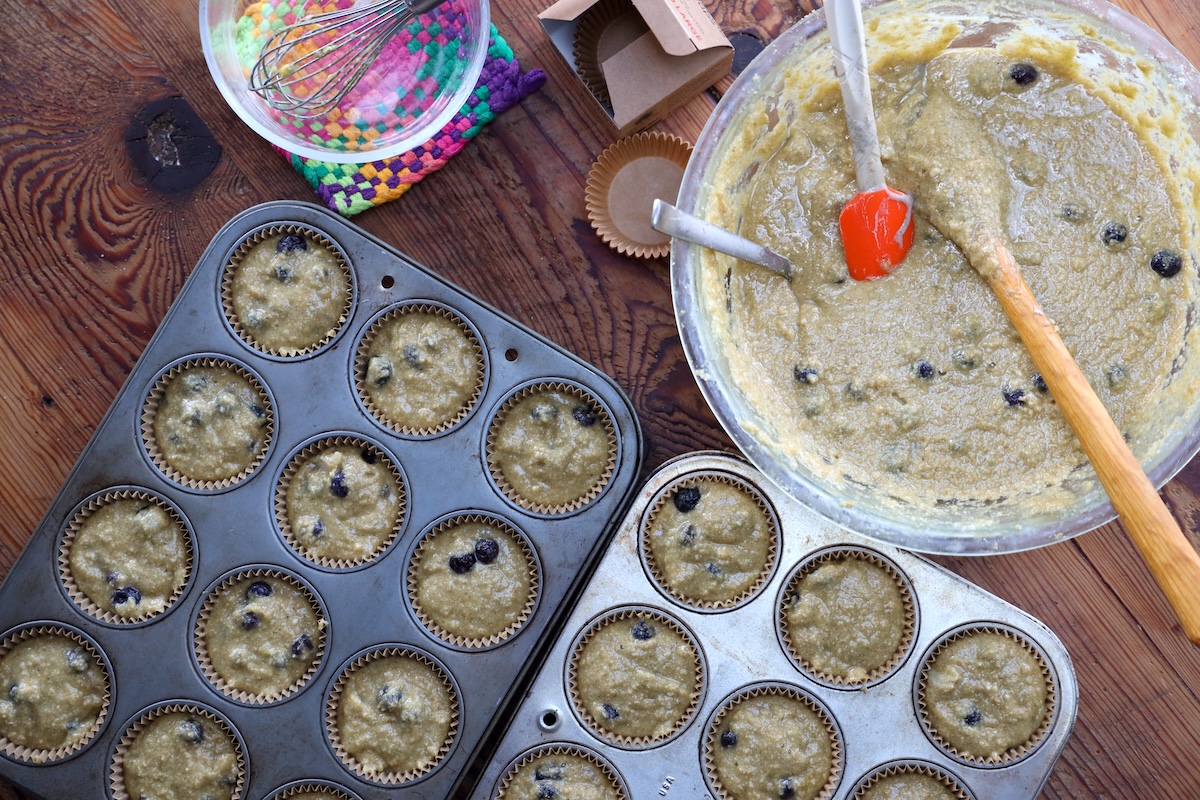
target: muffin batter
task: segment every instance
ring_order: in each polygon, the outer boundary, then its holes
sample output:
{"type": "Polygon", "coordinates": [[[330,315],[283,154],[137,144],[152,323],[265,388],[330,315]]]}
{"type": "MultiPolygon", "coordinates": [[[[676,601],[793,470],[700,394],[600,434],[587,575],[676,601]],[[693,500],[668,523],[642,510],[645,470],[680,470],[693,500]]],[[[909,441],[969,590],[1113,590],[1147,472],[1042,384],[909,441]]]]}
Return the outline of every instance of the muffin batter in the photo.
{"type": "Polygon", "coordinates": [[[659,582],[673,595],[683,600],[719,604],[733,603],[754,588],[773,565],[774,528],[756,498],[740,486],[717,480],[703,479],[668,489],[668,497],[652,520],[644,540],[648,558],[659,582]]]}
{"type": "Polygon", "coordinates": [[[99,717],[105,699],[108,680],[102,665],[80,644],[64,636],[51,633],[39,635],[18,642],[0,660],[0,737],[19,746],[37,750],[52,751],[70,748],[90,736],[99,717]]]}
{"type": "Polygon", "coordinates": [[[814,55],[789,68],[784,98],[775,108],[756,107],[733,138],[708,197],[709,218],[783,253],[797,268],[793,283],[762,269],[711,256],[703,274],[705,301],[735,382],[761,418],[758,437],[828,480],[873,488],[876,494],[943,513],[964,500],[980,505],[1039,494],[1048,505],[1069,501],[1085,457],[982,275],[995,266],[990,240],[1006,240],[1030,285],[1121,430],[1129,432],[1135,453],[1153,443],[1150,397],[1162,391],[1182,342],[1196,265],[1180,192],[1148,130],[1171,121],[1135,117],[1129,97],[1085,79],[1076,46],[1018,30],[997,51],[967,47],[945,50],[963,29],[956,22],[932,23],[916,12],[880,14],[867,26],[874,58],[872,88],[889,183],[915,194],[914,248],[892,276],[861,283],[847,278],[837,221],[842,204],[855,194],[854,169],[837,81],[814,55]]]}
{"type": "Polygon", "coordinates": [[[520,767],[500,795],[503,800],[545,800],[549,798],[560,798],[564,800],[624,800],[625,795],[595,762],[575,753],[552,753],[539,756],[520,767]]]}
{"type": "Polygon", "coordinates": [[[246,576],[219,592],[212,602],[204,633],[204,649],[216,674],[223,679],[228,689],[247,692],[255,696],[277,697],[304,678],[320,651],[325,624],[307,593],[292,583],[273,576],[258,577],[246,576]]]}
{"type": "Polygon", "coordinates": [[[701,682],[701,662],[695,646],[664,620],[651,615],[640,615],[603,622],[582,644],[570,677],[573,698],[590,716],[589,724],[599,729],[601,734],[629,737],[643,741],[652,741],[669,737],[686,719],[701,682]]]}
{"type": "Polygon", "coordinates": [[[367,774],[394,773],[414,776],[429,770],[440,760],[442,749],[453,735],[456,725],[455,704],[450,686],[433,666],[407,653],[383,657],[353,669],[337,702],[337,736],[348,755],[356,759],[361,770],[367,774]]]}
{"type": "Polygon", "coordinates": [[[83,521],[70,545],[68,561],[70,574],[79,590],[100,609],[111,613],[123,620],[135,620],[161,613],[186,581],[190,548],[183,528],[163,507],[148,499],[129,497],[106,501],[83,521]]]}
{"type": "Polygon", "coordinates": [[[303,554],[312,559],[331,559],[351,563],[360,563],[371,558],[391,539],[401,512],[401,488],[386,458],[373,449],[354,444],[341,444],[326,447],[310,457],[296,470],[286,491],[286,512],[291,531],[303,554]]]}
{"type": "Polygon", "coordinates": [[[367,350],[366,372],[359,389],[374,407],[373,412],[395,428],[412,432],[433,432],[455,421],[475,401],[482,375],[482,350],[459,322],[442,314],[410,309],[385,321],[373,338],[367,350]]]}
{"type": "Polygon", "coordinates": [[[951,790],[939,779],[926,774],[913,772],[888,776],[879,780],[864,792],[855,796],[855,800],[959,800],[959,795],[951,790]]]}
{"type": "Polygon", "coordinates": [[[613,452],[613,438],[597,406],[574,394],[547,388],[536,391],[521,399],[505,413],[494,436],[494,445],[488,456],[492,466],[501,473],[518,499],[534,505],[553,508],[569,507],[587,498],[607,477],[613,452]]]}
{"type": "Polygon", "coordinates": [[[782,797],[810,800],[818,795],[834,773],[833,751],[830,733],[821,715],[803,701],[788,694],[776,692],[741,698],[721,717],[715,730],[710,733],[710,752],[723,797],[733,800],[777,800],[782,797]]]}
{"type": "Polygon", "coordinates": [[[175,800],[230,800],[237,785],[238,761],[236,744],[222,727],[204,716],[183,712],[171,712],[150,721],[127,748],[122,769],[125,788],[130,798],[171,798],[175,800]]]}
{"type": "Polygon", "coordinates": [[[410,597],[415,592],[414,606],[419,616],[433,626],[436,634],[457,637],[476,645],[510,636],[529,616],[535,596],[535,574],[532,560],[516,536],[504,527],[487,521],[463,520],[446,529],[436,531],[425,537],[414,555],[408,578],[410,597]]]}
{"type": "Polygon", "coordinates": [[[786,603],[784,618],[792,652],[814,671],[852,683],[864,681],[871,672],[885,665],[897,651],[904,635],[906,612],[903,596],[895,578],[881,566],[864,559],[848,556],[824,563],[798,581],[786,603]]]}
{"type": "Polygon", "coordinates": [[[267,446],[268,426],[264,395],[243,376],[226,366],[191,365],[170,380],[153,419],[154,440],[163,457],[170,466],[188,478],[198,481],[219,481],[233,478],[253,467],[267,446]]]}
{"type": "Polygon", "coordinates": [[[302,352],[315,346],[334,334],[340,325],[350,299],[350,278],[334,254],[310,236],[289,233],[273,235],[253,245],[233,271],[230,299],[235,319],[242,324],[254,341],[263,348],[286,355],[302,352]]]}
{"type": "Polygon", "coordinates": [[[1000,760],[1011,750],[1029,742],[1049,714],[1047,680],[1037,657],[1022,643],[998,633],[981,631],[971,633],[950,643],[933,659],[924,685],[923,698],[931,729],[960,754],[983,759],[1000,760]]]}

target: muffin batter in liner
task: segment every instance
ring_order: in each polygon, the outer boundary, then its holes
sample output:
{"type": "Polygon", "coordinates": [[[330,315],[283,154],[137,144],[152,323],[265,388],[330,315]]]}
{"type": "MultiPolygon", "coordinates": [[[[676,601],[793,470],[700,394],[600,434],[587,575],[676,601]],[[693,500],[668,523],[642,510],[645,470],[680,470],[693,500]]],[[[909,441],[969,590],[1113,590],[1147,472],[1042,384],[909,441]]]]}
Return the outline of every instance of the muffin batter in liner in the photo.
{"type": "Polygon", "coordinates": [[[140,800],[131,796],[126,788],[124,768],[129,749],[143,731],[155,720],[170,714],[181,713],[202,718],[216,725],[231,741],[237,761],[235,785],[231,789],[230,800],[239,800],[243,797],[248,769],[248,762],[243,741],[229,722],[212,710],[186,701],[168,701],[139,713],[139,718],[128,727],[117,743],[110,766],[110,788],[113,800],[140,800]]]}
{"type": "Polygon", "coordinates": [[[307,586],[292,576],[279,570],[266,568],[256,568],[230,575],[209,593],[197,616],[193,638],[193,644],[198,665],[202,673],[217,690],[238,702],[255,705],[271,704],[291,696],[305,686],[320,668],[323,662],[327,640],[328,617],[313,593],[307,586]],[[208,625],[218,597],[235,586],[248,580],[269,578],[288,584],[302,593],[308,601],[317,618],[316,638],[313,643],[314,656],[307,669],[301,677],[280,691],[257,693],[231,687],[213,664],[208,650],[207,635],[208,625]]]}
{"type": "Polygon", "coordinates": [[[974,796],[963,787],[957,779],[933,764],[916,760],[906,760],[893,762],[883,765],[861,779],[850,796],[850,800],[861,800],[867,792],[885,779],[900,775],[925,775],[937,781],[957,800],[974,800],[974,796]]]}
{"type": "Polygon", "coordinates": [[[945,635],[928,651],[920,667],[915,687],[915,698],[920,726],[933,743],[956,760],[968,766],[984,768],[1006,767],[1024,759],[1034,752],[1047,737],[1054,724],[1058,711],[1058,697],[1057,682],[1047,659],[1038,647],[1014,629],[997,624],[980,623],[962,627],[945,635]],[[999,635],[1019,644],[1032,655],[1041,669],[1046,688],[1045,712],[1039,725],[1025,742],[1010,748],[998,757],[978,756],[964,752],[954,746],[938,733],[930,716],[926,698],[927,683],[931,668],[939,655],[954,642],[978,633],[987,633],[999,635]]]}
{"type": "Polygon", "coordinates": [[[86,614],[107,623],[120,624],[136,624],[168,613],[186,590],[191,577],[195,559],[195,542],[190,528],[179,510],[162,498],[142,489],[132,488],[121,488],[98,494],[88,500],[76,511],[68,525],[59,544],[57,560],[60,579],[69,597],[86,614]],[[118,500],[136,500],[151,503],[166,512],[181,532],[186,550],[183,578],[164,602],[162,609],[144,613],[131,617],[123,617],[97,604],[79,586],[72,571],[70,561],[71,552],[80,531],[88,519],[100,509],[118,500]]]}
{"type": "Polygon", "coordinates": [[[306,560],[327,568],[342,569],[358,566],[378,559],[394,542],[406,520],[408,503],[406,481],[396,462],[378,445],[366,439],[343,435],[335,435],[314,441],[295,454],[289,461],[283,471],[276,488],[274,506],[277,525],[286,543],[300,556],[306,560]],[[390,533],[368,553],[358,558],[339,558],[319,555],[313,552],[300,541],[292,527],[288,511],[288,490],[298,471],[313,457],[330,448],[349,445],[373,453],[376,459],[386,464],[396,483],[398,506],[390,533]]]}
{"type": "Polygon", "coordinates": [[[567,668],[567,688],[574,710],[589,731],[603,740],[621,747],[638,749],[662,743],[672,739],[685,729],[694,718],[706,690],[706,666],[697,640],[681,623],[663,612],[650,608],[638,607],[612,610],[588,625],[573,645],[567,668]],[[593,715],[581,693],[579,682],[579,667],[584,652],[597,633],[611,624],[628,619],[644,620],[665,628],[680,636],[691,649],[694,660],[694,681],[686,709],[665,732],[656,735],[632,736],[615,732],[607,728],[593,715]]]}
{"type": "Polygon", "coordinates": [[[268,796],[270,800],[305,800],[314,796],[324,799],[337,800],[362,800],[359,796],[340,786],[326,781],[312,781],[300,780],[282,787],[274,793],[268,796]]]}
{"type": "Polygon", "coordinates": [[[777,683],[765,683],[746,687],[724,701],[710,719],[702,743],[702,755],[707,783],[718,800],[739,800],[722,785],[713,753],[721,746],[719,729],[727,714],[742,702],[759,697],[773,696],[783,696],[799,701],[816,714],[821,721],[829,738],[831,763],[826,783],[812,796],[812,800],[828,800],[832,797],[840,782],[844,768],[841,735],[834,719],[822,705],[799,689],[787,684],[777,683]]]}
{"type": "Polygon", "coordinates": [[[458,737],[462,713],[460,696],[451,676],[439,663],[422,652],[404,645],[382,646],[358,657],[342,670],[331,689],[326,703],[325,714],[326,733],[335,755],[344,767],[360,778],[389,786],[402,785],[426,776],[441,767],[458,737]],[[347,750],[340,733],[338,715],[340,702],[346,689],[348,680],[354,672],[373,662],[394,657],[405,658],[430,668],[442,682],[450,703],[450,716],[448,732],[439,749],[422,764],[403,772],[369,772],[356,757],[347,750]]]}
{"type": "Polygon", "coordinates": [[[80,633],[62,626],[36,623],[9,633],[0,643],[0,662],[19,644],[45,636],[59,636],[81,646],[102,674],[104,681],[104,694],[95,722],[81,738],[65,747],[51,749],[33,748],[16,743],[0,732],[0,753],[16,761],[32,764],[46,764],[61,760],[83,750],[91,744],[107,722],[114,695],[111,670],[97,645],[80,633]]]}
{"type": "Polygon", "coordinates": [[[225,489],[248,477],[262,464],[271,448],[274,431],[274,414],[273,405],[261,381],[245,367],[223,358],[206,356],[185,361],[175,365],[165,372],[156,380],[145,401],[141,417],[140,429],[142,442],[147,454],[155,466],[172,481],[193,490],[206,491],[225,489]],[[169,462],[158,446],[154,428],[155,419],[169,384],[191,367],[213,367],[225,369],[235,373],[247,381],[259,398],[259,407],[264,411],[262,431],[263,441],[251,463],[233,475],[218,479],[202,479],[190,477],[169,462]]]}
{"type": "Polygon", "coordinates": [[[652,502],[644,520],[639,537],[639,547],[644,566],[651,579],[664,594],[684,606],[699,611],[725,611],[746,603],[759,593],[769,580],[777,565],[780,547],[780,529],[777,517],[764,495],[753,485],[733,475],[719,472],[697,472],[682,476],[663,488],[652,502]],[[768,542],[766,556],[760,572],[744,589],[729,597],[718,600],[711,600],[690,596],[672,586],[654,550],[649,538],[660,515],[679,490],[701,486],[707,483],[730,486],[746,494],[760,510],[768,530],[768,542]]]}
{"type": "Polygon", "coordinates": [[[549,381],[526,386],[513,393],[495,414],[488,429],[485,447],[486,462],[490,475],[496,486],[505,497],[523,509],[538,514],[552,516],[568,514],[585,506],[600,495],[611,479],[615,469],[617,456],[617,440],[615,428],[607,409],[594,397],[581,387],[563,382],[549,381]],[[525,497],[510,483],[497,459],[498,438],[508,415],[524,400],[541,393],[559,393],[574,397],[587,409],[595,415],[595,424],[602,425],[608,441],[608,454],[606,462],[588,490],[581,495],[567,502],[549,504],[525,497]]]}
{"type": "Polygon", "coordinates": [[[777,607],[777,627],[786,652],[799,668],[819,682],[833,687],[850,688],[862,688],[879,682],[894,672],[906,659],[912,647],[916,635],[917,615],[913,591],[906,578],[895,565],[877,553],[866,548],[846,546],[836,546],[827,550],[819,552],[803,560],[785,582],[777,607]],[[790,629],[788,614],[791,599],[804,579],[825,564],[843,561],[848,559],[857,559],[879,567],[892,579],[898,589],[903,606],[903,625],[897,647],[885,662],[867,671],[861,679],[855,679],[820,669],[799,653],[790,629]]]}
{"type": "Polygon", "coordinates": [[[620,776],[612,765],[596,753],[577,745],[549,743],[533,749],[516,759],[506,771],[494,796],[494,800],[525,800],[525,798],[509,797],[509,791],[513,788],[515,780],[524,768],[541,758],[547,756],[569,756],[578,758],[597,768],[600,773],[610,781],[615,800],[628,800],[629,795],[620,776]]]}
{"type": "Polygon", "coordinates": [[[493,516],[481,514],[464,514],[441,522],[420,537],[406,571],[406,589],[408,597],[418,621],[436,637],[454,646],[466,649],[485,649],[500,643],[515,635],[525,624],[531,616],[537,603],[541,584],[539,564],[534,550],[526,537],[505,521],[493,516]],[[446,629],[423,607],[419,596],[418,569],[433,540],[441,534],[466,524],[482,524],[499,528],[516,543],[527,564],[529,579],[529,589],[526,601],[514,620],[500,631],[483,637],[466,637],[446,629]]]}
{"type": "Polygon", "coordinates": [[[459,315],[447,308],[430,303],[418,302],[405,304],[387,311],[375,320],[360,341],[354,363],[354,378],[356,390],[364,407],[373,418],[389,429],[404,436],[432,436],[449,430],[464,420],[474,409],[483,393],[485,378],[485,361],[484,352],[476,333],[459,315]],[[372,397],[365,387],[371,348],[377,337],[391,324],[406,315],[433,315],[449,321],[459,329],[475,351],[476,363],[475,386],[469,397],[451,414],[432,425],[413,426],[392,418],[372,397]]]}
{"type": "Polygon", "coordinates": [[[235,334],[252,348],[269,355],[286,358],[300,357],[317,351],[333,340],[345,325],[351,314],[355,294],[354,277],[346,256],[339,246],[322,233],[310,227],[291,224],[281,224],[263,228],[244,239],[233,252],[222,274],[221,283],[221,305],[225,316],[235,334]],[[235,278],[245,258],[255,246],[274,236],[290,234],[298,235],[314,242],[332,255],[337,266],[346,276],[347,287],[344,304],[335,325],[310,345],[303,347],[276,348],[260,342],[235,311],[233,297],[235,278]]]}

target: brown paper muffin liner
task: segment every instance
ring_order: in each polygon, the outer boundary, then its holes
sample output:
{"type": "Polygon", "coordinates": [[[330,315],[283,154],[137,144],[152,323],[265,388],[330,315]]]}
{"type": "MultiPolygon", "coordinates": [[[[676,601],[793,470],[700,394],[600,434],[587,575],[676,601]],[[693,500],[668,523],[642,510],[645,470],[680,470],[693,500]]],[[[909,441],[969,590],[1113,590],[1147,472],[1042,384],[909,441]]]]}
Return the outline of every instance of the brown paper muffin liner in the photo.
{"type": "Polygon", "coordinates": [[[822,551],[802,561],[785,583],[777,609],[777,625],[787,653],[798,666],[817,681],[834,687],[859,688],[879,682],[891,674],[906,660],[915,639],[916,625],[916,608],[911,587],[907,579],[892,562],[874,551],[860,547],[844,546],[822,551]],[[826,672],[817,668],[797,652],[791,636],[787,616],[788,604],[802,580],[823,565],[846,559],[859,559],[870,563],[885,571],[894,581],[900,592],[904,608],[904,618],[901,638],[892,656],[880,666],[867,672],[863,678],[856,680],[826,672]]]}
{"type": "Polygon", "coordinates": [[[0,643],[0,662],[4,659],[15,646],[29,640],[51,635],[60,636],[78,644],[86,651],[103,673],[105,683],[104,694],[100,710],[95,721],[84,736],[67,747],[48,749],[32,748],[16,743],[0,732],[0,753],[17,761],[38,765],[52,763],[76,754],[90,745],[104,727],[111,709],[113,697],[112,674],[107,662],[96,645],[89,639],[70,629],[56,625],[47,625],[34,624],[10,633],[0,643]]]}
{"type": "Polygon", "coordinates": [[[692,609],[703,611],[718,611],[734,608],[750,600],[764,587],[775,569],[779,557],[780,541],[780,529],[777,517],[763,494],[749,482],[728,473],[703,471],[683,475],[662,488],[650,505],[648,513],[644,517],[639,537],[639,546],[643,562],[650,577],[661,590],[680,604],[692,609]],[[752,498],[760,509],[770,529],[770,543],[766,559],[758,578],[739,594],[727,600],[711,601],[687,596],[671,587],[661,570],[648,539],[649,532],[653,528],[659,514],[677,490],[697,485],[706,482],[723,483],[739,489],[752,498]]]}
{"type": "Polygon", "coordinates": [[[892,762],[879,767],[861,779],[850,796],[850,800],[860,800],[871,789],[883,780],[898,775],[921,774],[937,780],[958,800],[974,800],[973,795],[969,792],[952,776],[936,766],[926,762],[914,760],[892,762]]]}
{"type": "Polygon", "coordinates": [[[131,488],[115,490],[94,497],[86,502],[75,514],[65,530],[58,549],[57,561],[60,579],[71,600],[88,615],[105,622],[124,625],[140,623],[148,619],[166,614],[184,594],[192,575],[195,557],[195,544],[190,529],[178,511],[158,497],[146,491],[131,488]],[[152,503],[167,512],[183,534],[186,547],[185,577],[165,603],[162,609],[133,617],[125,618],[99,606],[79,588],[70,566],[71,550],[81,529],[88,519],[101,508],[117,500],[132,499],[152,503]]]}
{"type": "Polygon", "coordinates": [[[228,697],[245,704],[256,705],[270,704],[291,696],[304,687],[320,668],[323,661],[327,635],[328,620],[322,608],[308,587],[292,576],[280,570],[265,568],[255,568],[231,575],[221,582],[206,598],[197,617],[193,637],[193,644],[197,661],[202,673],[216,689],[228,697]],[[297,681],[280,691],[266,694],[257,694],[231,687],[218,672],[208,652],[206,633],[214,604],[219,595],[241,581],[263,577],[270,577],[287,583],[302,592],[318,616],[318,641],[313,642],[315,655],[307,671],[297,681]]]}
{"type": "Polygon", "coordinates": [[[178,364],[161,375],[149,392],[144,403],[140,423],[140,430],[143,446],[154,465],[171,480],[181,485],[195,490],[206,491],[225,489],[248,477],[260,467],[269,452],[274,434],[274,410],[265,389],[257,377],[244,367],[231,361],[214,357],[201,357],[178,364]],[[259,396],[265,415],[265,430],[263,446],[252,463],[235,475],[217,480],[202,480],[189,477],[168,462],[158,447],[154,431],[154,420],[169,382],[191,367],[219,367],[233,371],[246,380],[259,396]]]}
{"type": "Polygon", "coordinates": [[[141,732],[157,718],[174,713],[185,713],[208,720],[216,724],[233,742],[237,761],[237,774],[230,800],[241,800],[244,794],[247,775],[247,760],[244,744],[233,728],[224,718],[204,707],[183,701],[164,703],[148,710],[128,727],[117,743],[110,769],[110,787],[113,800],[140,800],[130,796],[125,786],[124,765],[128,750],[141,732]]]}
{"type": "Polygon", "coordinates": [[[289,800],[307,793],[321,792],[334,800],[361,800],[360,796],[339,785],[322,780],[318,781],[300,780],[282,787],[268,797],[269,800],[289,800]]]}
{"type": "Polygon", "coordinates": [[[1037,646],[1015,629],[996,623],[981,623],[961,627],[949,633],[930,648],[917,674],[916,695],[918,718],[922,728],[937,747],[965,765],[983,768],[1007,767],[1027,758],[1046,740],[1057,716],[1059,700],[1056,680],[1046,657],[1037,646]],[[1036,660],[1041,668],[1046,688],[1046,711],[1040,724],[1027,741],[1006,751],[998,757],[981,757],[960,751],[938,733],[929,717],[925,694],[930,667],[949,644],[976,633],[999,634],[1023,646],[1036,660]]]}
{"type": "Polygon", "coordinates": [[[483,392],[485,377],[485,366],[483,349],[474,331],[463,319],[447,308],[427,303],[414,303],[400,306],[385,313],[376,320],[360,341],[354,363],[354,376],[357,393],[369,414],[390,430],[409,436],[433,436],[453,428],[468,416],[477,404],[483,392]],[[364,388],[369,357],[369,350],[377,335],[393,321],[407,314],[426,314],[439,316],[455,324],[473,345],[476,355],[477,371],[476,386],[470,399],[460,407],[454,415],[435,425],[419,428],[408,426],[390,418],[371,398],[364,388]]]}
{"type": "Polygon", "coordinates": [[[345,254],[338,245],[321,232],[313,228],[295,224],[271,225],[251,234],[240,243],[230,257],[222,273],[221,288],[221,300],[223,312],[233,331],[251,348],[270,355],[287,358],[304,356],[320,349],[333,340],[345,325],[351,314],[354,292],[354,277],[345,254]],[[330,253],[347,278],[348,284],[344,306],[337,322],[321,339],[304,348],[272,348],[260,342],[242,322],[234,309],[232,293],[234,279],[244,259],[253,247],[272,236],[294,234],[310,238],[330,253]]]}
{"type": "Polygon", "coordinates": [[[520,389],[507,399],[491,421],[486,438],[485,457],[488,470],[498,489],[511,501],[522,508],[537,514],[553,516],[571,513],[587,505],[600,495],[611,479],[615,471],[617,455],[617,439],[615,426],[606,408],[588,392],[577,386],[562,382],[547,381],[520,389]],[[495,458],[496,439],[507,414],[525,398],[543,392],[555,392],[573,395],[596,414],[597,423],[603,426],[609,441],[608,459],[601,475],[584,495],[564,504],[549,505],[522,496],[509,482],[495,458]]]}
{"type": "Polygon", "coordinates": [[[390,786],[408,783],[438,768],[445,760],[458,735],[461,719],[461,701],[455,685],[445,670],[435,661],[420,651],[403,646],[386,646],[367,653],[356,659],[340,673],[330,691],[325,710],[325,721],[327,734],[336,756],[342,764],[357,776],[367,780],[390,786]],[[347,751],[342,741],[338,728],[338,706],[348,678],[356,670],[376,660],[395,656],[409,657],[431,668],[441,678],[451,701],[451,719],[446,738],[438,752],[426,765],[406,772],[371,772],[365,769],[355,756],[347,751]]]}
{"type": "Polygon", "coordinates": [[[786,684],[768,683],[747,687],[728,699],[711,718],[702,743],[705,775],[711,789],[718,800],[739,800],[729,793],[721,783],[713,754],[719,746],[719,728],[726,714],[741,702],[756,697],[772,695],[784,695],[800,701],[817,714],[823,722],[830,741],[831,751],[831,767],[827,782],[812,800],[829,800],[834,794],[841,780],[844,762],[840,733],[828,711],[812,698],[798,689],[786,684]]]}
{"type": "Polygon", "coordinates": [[[611,109],[612,102],[601,66],[602,62],[643,33],[649,32],[649,28],[630,0],[601,0],[584,12],[579,18],[572,44],[572,50],[579,76],[595,97],[605,106],[611,109]]]}
{"type": "Polygon", "coordinates": [[[590,170],[585,189],[586,205],[591,225],[604,242],[620,253],[640,258],[662,258],[670,253],[671,237],[652,228],[650,224],[653,201],[658,198],[674,204],[692,149],[690,144],[673,135],[645,132],[617,141],[603,152],[590,170]]]}
{"type": "Polygon", "coordinates": [[[580,758],[597,767],[610,782],[618,800],[628,800],[629,794],[616,769],[603,758],[590,750],[577,745],[550,743],[531,750],[515,759],[506,771],[498,786],[494,800],[508,800],[508,792],[522,769],[534,761],[545,756],[572,756],[580,758]]]}
{"type": "Polygon", "coordinates": [[[515,635],[525,624],[533,613],[540,591],[540,575],[534,550],[525,537],[511,525],[496,517],[480,514],[465,514],[442,522],[423,535],[415,548],[406,573],[406,591],[419,622],[436,637],[454,646],[469,649],[489,648],[515,635]],[[462,525],[475,523],[490,525],[501,529],[519,544],[528,564],[530,579],[529,596],[517,619],[500,632],[486,637],[470,638],[455,634],[445,629],[422,608],[419,599],[416,573],[427,544],[440,534],[462,525]]]}
{"type": "Polygon", "coordinates": [[[639,749],[662,743],[673,738],[688,726],[694,718],[704,694],[706,683],[706,671],[699,644],[691,632],[675,619],[659,611],[648,608],[635,607],[613,610],[589,625],[575,642],[568,660],[567,674],[568,694],[576,712],[588,729],[599,738],[621,747],[639,749]],[[688,707],[676,721],[670,730],[660,735],[636,737],[615,733],[604,728],[585,705],[579,691],[578,670],[580,659],[587,645],[596,633],[608,625],[630,618],[649,619],[679,634],[691,647],[695,663],[695,678],[688,707]]]}
{"type": "Polygon", "coordinates": [[[403,475],[391,457],[377,445],[365,439],[349,436],[331,436],[312,443],[293,456],[283,471],[276,488],[274,506],[277,524],[286,543],[305,560],[331,569],[345,569],[373,561],[381,556],[393,543],[403,526],[407,513],[407,489],[403,475]],[[382,459],[389,467],[397,483],[399,506],[391,534],[370,553],[360,559],[339,559],[313,554],[298,540],[291,526],[287,511],[287,492],[296,473],[309,459],[328,448],[342,445],[349,445],[372,451],[378,459],[382,459]]]}

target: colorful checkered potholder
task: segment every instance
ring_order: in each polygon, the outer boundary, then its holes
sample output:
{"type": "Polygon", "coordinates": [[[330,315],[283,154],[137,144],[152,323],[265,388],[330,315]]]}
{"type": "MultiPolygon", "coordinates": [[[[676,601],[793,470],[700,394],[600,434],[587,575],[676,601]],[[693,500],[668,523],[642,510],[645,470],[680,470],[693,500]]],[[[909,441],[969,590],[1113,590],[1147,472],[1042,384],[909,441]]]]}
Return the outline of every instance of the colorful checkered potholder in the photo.
{"type": "MultiPolygon", "coordinates": [[[[491,26],[487,54],[475,88],[459,111],[435,137],[412,150],[389,159],[362,164],[335,164],[279,151],[304,176],[330,208],[348,217],[402,195],[410,186],[440,168],[497,115],[538,89],[546,81],[543,71],[535,69],[525,73],[502,36],[491,26]]],[[[467,21],[459,2],[452,0],[398,30],[374,62],[380,67],[367,72],[344,103],[318,121],[289,120],[300,133],[317,144],[353,150],[363,146],[395,124],[411,124],[429,109],[440,88],[462,64],[446,56],[458,43],[467,21]],[[398,87],[378,79],[389,72],[414,76],[408,85],[398,87]]],[[[241,58],[248,71],[269,33],[306,15],[350,6],[353,0],[263,0],[248,6],[237,27],[236,39],[241,58]]]]}

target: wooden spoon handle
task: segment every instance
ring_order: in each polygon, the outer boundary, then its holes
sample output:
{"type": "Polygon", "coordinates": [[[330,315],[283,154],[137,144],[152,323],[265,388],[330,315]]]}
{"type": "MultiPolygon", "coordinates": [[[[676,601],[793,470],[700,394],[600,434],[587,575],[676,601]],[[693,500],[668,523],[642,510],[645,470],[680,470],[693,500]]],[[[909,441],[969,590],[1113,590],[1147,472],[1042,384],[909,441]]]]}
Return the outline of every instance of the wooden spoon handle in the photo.
{"type": "Polygon", "coordinates": [[[1200,646],[1200,556],[1189,542],[1128,447],[1127,443],[1029,289],[1004,243],[994,243],[999,268],[987,277],[1006,315],[1014,325],[1068,423],[1074,431],[1120,517],[1180,621],[1187,637],[1200,646]]]}

